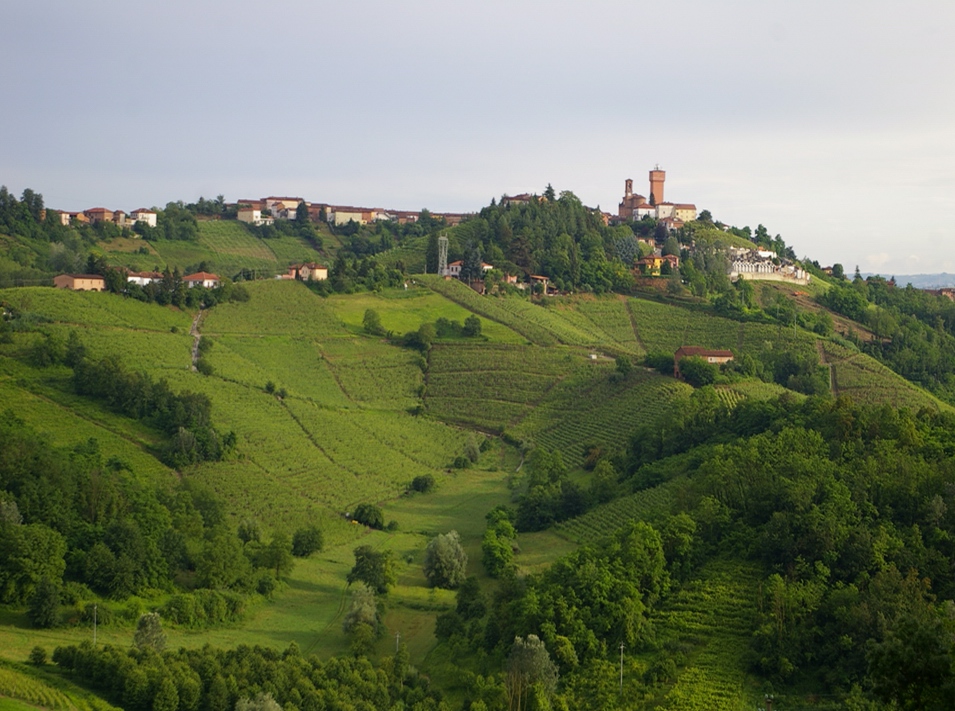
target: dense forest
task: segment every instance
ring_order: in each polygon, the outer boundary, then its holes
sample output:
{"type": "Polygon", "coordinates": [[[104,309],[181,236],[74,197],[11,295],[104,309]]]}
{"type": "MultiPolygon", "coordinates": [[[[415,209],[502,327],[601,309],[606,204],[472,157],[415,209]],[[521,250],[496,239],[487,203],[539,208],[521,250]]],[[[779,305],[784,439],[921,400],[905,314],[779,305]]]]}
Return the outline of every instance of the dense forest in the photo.
{"type": "MultiPolygon", "coordinates": [[[[746,402],[730,410],[706,387],[695,394],[689,407],[636,434],[618,465],[623,474],[619,483],[636,491],[668,481],[680,484],[680,504],[657,523],[635,522],[604,542],[577,550],[538,575],[520,578],[504,567],[501,587],[490,600],[466,585],[459,594],[457,609],[439,620],[437,633],[465,658],[477,652],[489,671],[506,664],[516,638],[538,634],[561,678],[555,691],[542,676],[534,680],[537,695],[551,694],[553,708],[585,708],[596,697],[614,709],[616,667],[608,662],[620,643],[656,658],[642,681],[631,682],[630,693],[649,698],[682,659],[680,650],[664,643],[664,629],[654,629],[653,616],[682,585],[715,560],[736,559],[755,562],[762,570],[758,617],[751,622],[749,659],[752,671],[781,686],[810,689],[832,701],[817,708],[845,708],[846,699],[886,703],[855,708],[946,708],[955,694],[953,666],[955,529],[952,456],[955,451],[955,417],[935,413],[859,407],[846,400],[818,399],[746,402]]],[[[554,465],[543,461],[545,479],[554,465]]]]}
{"type": "Polygon", "coordinates": [[[871,329],[877,338],[867,343],[858,343],[861,349],[880,360],[907,379],[920,385],[950,403],[955,403],[955,301],[909,286],[899,288],[894,282],[878,277],[863,279],[858,275],[850,282],[836,281],[833,287],[819,297],[820,303],[836,312],[844,315],[871,329]]]}

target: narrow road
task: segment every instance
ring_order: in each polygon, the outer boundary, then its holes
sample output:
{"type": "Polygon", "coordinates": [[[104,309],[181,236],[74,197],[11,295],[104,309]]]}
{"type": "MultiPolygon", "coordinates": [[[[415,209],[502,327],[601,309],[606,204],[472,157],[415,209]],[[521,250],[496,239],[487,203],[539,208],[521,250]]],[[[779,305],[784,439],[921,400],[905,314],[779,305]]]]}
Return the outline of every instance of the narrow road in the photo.
{"type": "Polygon", "coordinates": [[[201,339],[201,335],[198,330],[203,313],[201,308],[197,313],[191,325],[190,334],[194,337],[194,341],[192,349],[192,364],[191,368],[193,372],[197,372],[197,365],[199,357],[199,344],[201,339]]]}

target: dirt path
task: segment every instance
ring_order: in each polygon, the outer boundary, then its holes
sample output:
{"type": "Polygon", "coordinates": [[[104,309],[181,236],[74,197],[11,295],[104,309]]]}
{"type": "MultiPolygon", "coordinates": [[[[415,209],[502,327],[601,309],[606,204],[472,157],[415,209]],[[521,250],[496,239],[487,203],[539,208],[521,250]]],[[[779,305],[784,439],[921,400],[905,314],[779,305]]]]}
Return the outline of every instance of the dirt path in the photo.
{"type": "Polygon", "coordinates": [[[834,365],[828,361],[822,341],[815,341],[820,363],[828,368],[829,372],[829,385],[831,394],[835,397],[838,397],[838,391],[835,374],[834,365]]]}
{"type": "Polygon", "coordinates": [[[644,353],[648,352],[646,347],[639,334],[635,318],[630,304],[629,299],[624,299],[626,309],[631,325],[634,336],[637,343],[644,353]]]}
{"type": "Polygon", "coordinates": [[[190,330],[190,334],[194,337],[194,341],[192,349],[192,364],[191,368],[193,372],[197,372],[197,367],[199,356],[199,344],[202,336],[199,332],[199,326],[204,313],[202,309],[200,309],[193,321],[190,330]]]}

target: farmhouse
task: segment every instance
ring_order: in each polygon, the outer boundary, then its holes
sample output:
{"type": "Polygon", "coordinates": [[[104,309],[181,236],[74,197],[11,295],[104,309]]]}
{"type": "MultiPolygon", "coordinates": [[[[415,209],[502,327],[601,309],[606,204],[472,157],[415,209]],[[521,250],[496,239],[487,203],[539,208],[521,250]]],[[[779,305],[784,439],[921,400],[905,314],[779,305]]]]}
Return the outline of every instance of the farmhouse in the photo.
{"type": "Polygon", "coordinates": [[[57,288],[74,290],[79,291],[105,291],[105,281],[103,277],[99,275],[83,274],[63,274],[54,277],[54,286],[57,288]]]}
{"type": "Polygon", "coordinates": [[[110,210],[100,207],[96,207],[84,211],[83,213],[90,223],[94,224],[100,222],[108,222],[113,220],[114,213],[110,210]]]}
{"type": "MultiPolygon", "coordinates": [[[[456,260],[448,264],[447,269],[444,275],[459,279],[461,278],[461,274],[464,264],[463,260],[456,260]]],[[[495,267],[491,264],[482,261],[481,267],[484,275],[495,267]]]]}
{"type": "Polygon", "coordinates": [[[196,286],[201,286],[207,288],[216,288],[219,284],[219,278],[217,275],[205,272],[199,272],[194,274],[188,275],[183,277],[182,280],[189,288],[196,286]]]}
{"type": "Polygon", "coordinates": [[[664,263],[668,265],[671,271],[679,267],[679,258],[675,255],[653,255],[641,259],[637,261],[637,266],[645,275],[657,276],[661,275],[664,263]]]}
{"type": "Polygon", "coordinates": [[[262,211],[259,207],[251,206],[244,204],[240,204],[237,213],[237,219],[242,222],[255,225],[255,226],[270,225],[274,223],[274,218],[270,216],[263,216],[262,211]]]}
{"type": "Polygon", "coordinates": [[[734,360],[734,356],[731,350],[717,349],[709,349],[697,346],[682,346],[674,353],[674,377],[681,378],[679,367],[680,360],[685,357],[700,357],[712,364],[722,364],[734,360]]]}
{"type": "Polygon", "coordinates": [[[130,212],[130,219],[135,223],[143,223],[152,228],[157,227],[157,213],[151,210],[144,208],[140,208],[130,212]]]}
{"type": "Polygon", "coordinates": [[[377,216],[377,211],[373,209],[359,207],[339,206],[328,206],[326,213],[326,220],[336,226],[341,226],[353,221],[361,225],[367,224],[376,220],[377,216]]]}
{"type": "Polygon", "coordinates": [[[151,283],[158,283],[162,280],[163,276],[160,272],[127,272],[127,282],[137,284],[140,286],[144,286],[151,283]]]}
{"type": "Polygon", "coordinates": [[[320,281],[328,279],[328,267],[314,263],[306,263],[304,264],[294,264],[289,266],[286,278],[291,279],[299,279],[303,281],[320,281]]]}

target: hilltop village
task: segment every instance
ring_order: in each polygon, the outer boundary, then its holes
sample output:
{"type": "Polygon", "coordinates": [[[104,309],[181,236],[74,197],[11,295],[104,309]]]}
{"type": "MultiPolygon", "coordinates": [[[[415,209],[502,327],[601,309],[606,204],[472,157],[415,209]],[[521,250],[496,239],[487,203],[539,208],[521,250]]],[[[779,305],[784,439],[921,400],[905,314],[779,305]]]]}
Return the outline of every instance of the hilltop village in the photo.
{"type": "MultiPolygon", "coordinates": [[[[634,192],[632,179],[625,179],[624,194],[615,214],[587,208],[605,226],[635,225],[641,228],[631,266],[635,278],[668,276],[680,272],[680,260],[694,253],[696,247],[691,227],[696,224],[707,224],[724,231],[732,230],[726,225],[713,221],[708,211],[699,214],[694,203],[667,201],[665,194],[666,172],[658,166],[649,171],[649,197],[634,192]],[[670,235],[676,235],[683,246],[676,249],[667,241],[670,235]]],[[[269,228],[281,223],[325,225],[332,230],[357,230],[385,223],[398,226],[414,225],[426,214],[429,222],[452,228],[476,218],[478,213],[425,212],[340,205],[310,201],[298,196],[269,196],[261,198],[245,198],[229,204],[220,198],[215,204],[214,219],[233,219],[254,228],[269,228]]],[[[519,289],[532,289],[546,295],[560,292],[557,275],[521,270],[480,260],[469,268],[464,258],[449,261],[447,238],[442,236],[435,271],[440,275],[465,281],[483,293],[485,276],[500,270],[500,281],[519,289]]],[[[807,284],[811,277],[803,268],[785,254],[766,248],[730,246],[726,250],[726,274],[732,280],[772,280],[807,284]]],[[[63,226],[110,224],[132,237],[148,234],[159,226],[157,209],[138,208],[129,212],[97,207],[78,212],[54,211],[63,226]]],[[[329,265],[312,262],[290,263],[285,271],[274,275],[278,279],[322,281],[329,277],[329,265]]],[[[84,290],[106,289],[104,280],[94,274],[62,274],[53,281],[56,287],[84,290]]],[[[507,209],[516,209],[557,199],[546,192],[542,195],[527,193],[501,196],[499,205],[507,209]]],[[[163,275],[157,271],[130,271],[125,275],[128,282],[142,287],[160,282],[163,275]]],[[[187,287],[198,285],[210,287],[218,283],[220,276],[201,270],[181,277],[187,287]]]]}

